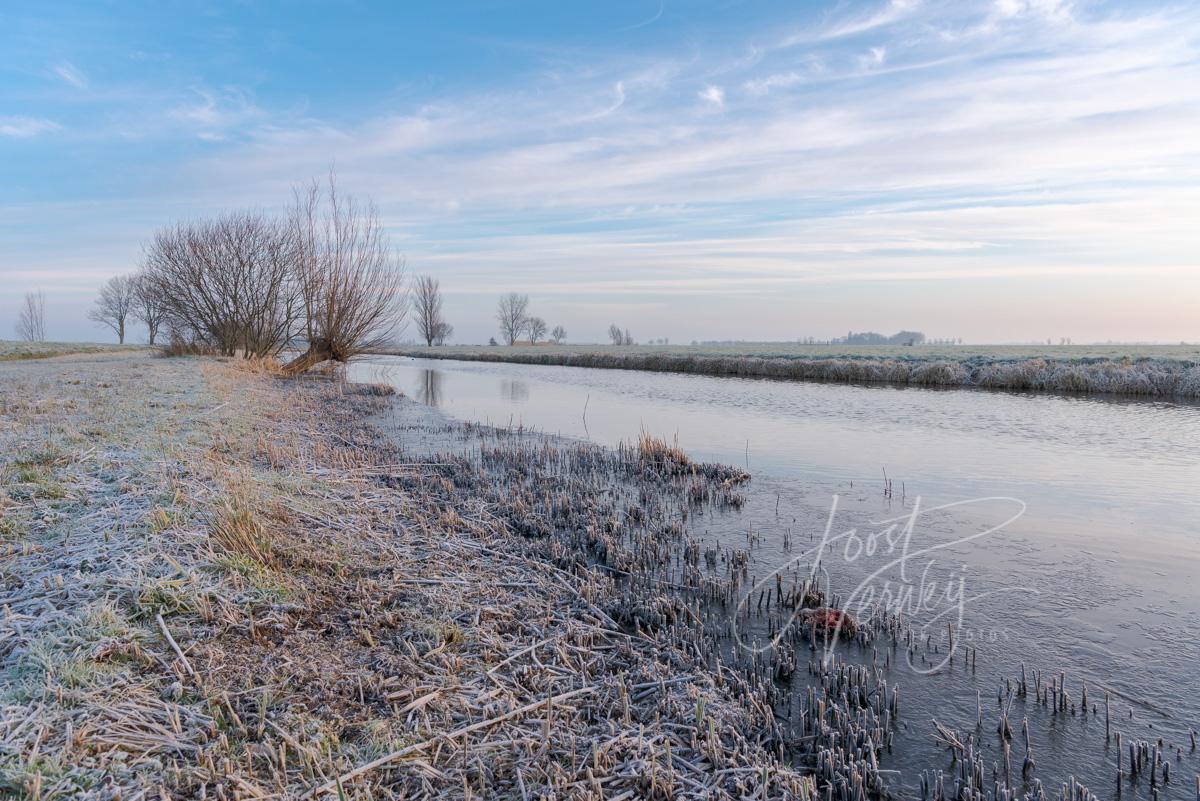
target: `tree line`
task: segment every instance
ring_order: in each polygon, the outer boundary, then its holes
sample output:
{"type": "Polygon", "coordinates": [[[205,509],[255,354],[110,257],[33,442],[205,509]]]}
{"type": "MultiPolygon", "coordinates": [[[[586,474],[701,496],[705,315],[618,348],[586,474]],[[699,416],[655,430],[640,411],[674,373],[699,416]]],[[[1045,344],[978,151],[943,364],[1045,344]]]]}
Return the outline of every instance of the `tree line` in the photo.
{"type": "Polygon", "coordinates": [[[393,250],[374,203],[341,194],[332,175],[325,183],[314,182],[294,190],[292,203],[281,216],[255,211],[228,212],[211,218],[182,221],[158,230],[146,248],[137,273],[114,277],[104,284],[88,317],[112,330],[123,344],[131,320],[146,324],[151,346],[164,334],[173,352],[209,352],[227,356],[276,357],[288,347],[303,351],[285,366],[289,372],[300,372],[322,361],[343,362],[389,343],[406,324],[410,307],[420,335],[429,345],[445,343],[454,329],[445,319],[439,281],[429,276],[416,276],[410,292],[404,262],[393,250]]]}
{"type": "MultiPolygon", "coordinates": [[[[444,345],[455,332],[445,317],[440,282],[431,276],[416,276],[409,287],[403,260],[394,253],[374,204],[341,194],[332,175],[326,183],[313,182],[293,190],[293,201],[282,215],[256,211],[230,211],[212,217],[179,221],[155,231],[135,273],[111,277],[101,286],[88,319],[111,330],[123,345],[134,322],[146,326],[149,344],[176,353],[209,353],[231,357],[275,358],[288,348],[302,351],[284,367],[297,373],[326,360],[344,362],[361,353],[378,350],[391,341],[411,317],[426,346],[444,345]]],[[[496,314],[503,340],[512,346],[525,337],[531,344],[548,339],[559,345],[568,333],[561,324],[550,329],[544,318],[530,313],[529,295],[512,292],[499,298],[496,314]]],[[[28,293],[17,320],[17,335],[26,340],[45,340],[45,298],[40,291],[28,293]]],[[[634,345],[632,334],[614,323],[607,332],[614,345],[634,345]]]]}
{"type": "MultiPolygon", "coordinates": [[[[529,295],[513,292],[502,296],[498,299],[496,314],[502,340],[511,347],[526,336],[530,344],[535,344],[547,336],[547,324],[544,319],[529,313],[529,295]]],[[[614,345],[634,345],[634,340],[628,328],[623,329],[613,322],[608,329],[608,336],[614,345]]],[[[550,340],[555,344],[561,344],[567,337],[566,329],[561,325],[556,325],[549,333],[550,340]]],[[[495,338],[491,338],[489,345],[497,345],[495,338]]]]}
{"type": "MultiPolygon", "coordinates": [[[[532,345],[547,336],[548,326],[543,318],[529,314],[529,296],[513,292],[503,296],[498,300],[496,316],[503,339],[511,346],[524,336],[528,336],[529,341],[532,345]]],[[[566,338],[567,333],[563,325],[557,325],[549,333],[553,342],[558,345],[566,338]]]]}

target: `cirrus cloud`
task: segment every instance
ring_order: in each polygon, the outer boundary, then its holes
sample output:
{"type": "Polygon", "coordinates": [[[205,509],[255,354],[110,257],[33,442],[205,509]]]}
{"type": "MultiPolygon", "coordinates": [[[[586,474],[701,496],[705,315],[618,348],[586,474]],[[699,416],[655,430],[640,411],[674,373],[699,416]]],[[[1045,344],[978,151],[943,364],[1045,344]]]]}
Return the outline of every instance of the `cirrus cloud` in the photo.
{"type": "Polygon", "coordinates": [[[0,136],[4,136],[16,138],[29,138],[42,134],[60,130],[61,126],[50,119],[21,116],[0,116],[0,136]]]}

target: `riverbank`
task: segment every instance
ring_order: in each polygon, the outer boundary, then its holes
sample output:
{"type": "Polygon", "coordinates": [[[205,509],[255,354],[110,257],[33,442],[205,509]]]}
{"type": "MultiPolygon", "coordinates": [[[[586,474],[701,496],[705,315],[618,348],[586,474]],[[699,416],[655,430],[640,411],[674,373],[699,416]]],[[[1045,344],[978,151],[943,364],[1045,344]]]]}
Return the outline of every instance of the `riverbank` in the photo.
{"type": "MultiPolygon", "coordinates": [[[[430,437],[430,425],[402,400],[326,380],[282,380],[259,364],[119,354],[0,364],[0,608],[0,795],[29,798],[486,797],[808,797],[815,786],[786,764],[767,682],[720,667],[696,637],[697,606],[613,576],[637,576],[640,563],[658,564],[680,540],[670,523],[681,509],[736,503],[739,472],[683,463],[671,449],[619,451],[549,442],[461,425],[431,433],[467,440],[476,457],[409,455],[404,442],[430,437]],[[606,571],[589,566],[602,553],[606,571]]],[[[873,783],[862,749],[838,770],[873,783]]],[[[696,570],[675,580],[700,587],[696,570]]]]}
{"type": "Polygon", "coordinates": [[[641,346],[524,346],[504,347],[457,346],[428,348],[414,347],[389,350],[385,354],[427,358],[650,371],[740,377],[855,383],[1103,394],[1183,399],[1200,397],[1200,348],[1189,346],[1074,346],[1035,348],[1021,346],[986,348],[959,346],[916,347],[772,346],[713,347],[641,346]]]}
{"type": "MultiPolygon", "coordinates": [[[[718,638],[701,640],[734,670],[780,670],[777,708],[797,764],[808,765],[811,730],[798,722],[812,706],[806,690],[839,680],[813,671],[812,641],[796,631],[790,606],[776,607],[780,571],[785,601],[821,555],[819,576],[855,618],[871,618],[878,598],[904,622],[866,644],[837,649],[837,656],[875,671],[905,699],[880,762],[894,797],[928,798],[928,779],[951,762],[929,719],[958,730],[983,761],[1022,768],[1020,751],[1031,749],[1037,770],[1016,780],[1024,794],[1037,778],[1047,789],[1080,783],[1111,791],[1117,737],[1154,742],[1186,761],[1171,763],[1172,776],[1192,774],[1191,728],[1200,715],[1195,698],[1184,691],[1196,665],[1197,546],[1185,499],[1193,485],[1200,405],[1033,393],[912,391],[810,382],[748,381],[643,372],[382,357],[364,360],[351,371],[361,381],[386,381],[445,417],[476,426],[547,432],[617,448],[646,431],[673,434],[692,457],[752,469],[754,480],[738,486],[740,507],[690,512],[677,539],[661,536],[657,523],[640,532],[641,511],[629,506],[623,536],[643,542],[636,585],[667,587],[689,599],[701,594],[705,629],[718,638]],[[999,741],[998,711],[1028,727],[1028,743],[999,741]],[[1045,699],[1050,684],[1067,687],[1075,711],[1045,699]],[[752,648],[781,632],[789,641],[776,653],[752,648]],[[1105,703],[1081,704],[1084,687],[1092,700],[1111,692],[1111,732],[1105,703]],[[698,554],[701,590],[691,588],[688,560],[698,554]],[[846,547],[820,545],[825,532],[847,537],[846,547]],[[898,539],[887,529],[901,519],[908,533],[898,539]],[[788,677],[787,657],[798,659],[800,670],[788,677]],[[752,592],[748,608],[734,602],[752,592]],[[952,665],[934,670],[949,654],[952,665]]],[[[547,519],[562,493],[587,507],[594,496],[567,463],[549,496],[534,494],[547,519]]],[[[1153,799],[1146,772],[1127,775],[1121,797],[1153,799]]],[[[618,561],[629,557],[604,541],[593,550],[618,561]]]]}

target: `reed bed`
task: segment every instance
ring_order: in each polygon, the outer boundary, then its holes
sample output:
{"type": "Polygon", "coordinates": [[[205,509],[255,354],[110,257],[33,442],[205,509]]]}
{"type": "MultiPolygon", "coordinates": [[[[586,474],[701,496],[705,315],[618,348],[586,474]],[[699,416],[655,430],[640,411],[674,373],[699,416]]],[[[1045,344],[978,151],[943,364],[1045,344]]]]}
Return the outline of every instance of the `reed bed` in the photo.
{"type": "Polygon", "coordinates": [[[948,388],[956,387],[1021,391],[1124,395],[1163,398],[1200,398],[1200,360],[1195,357],[1070,357],[1066,356],[1005,358],[974,354],[961,357],[912,355],[907,357],[862,355],[851,357],[720,355],[649,349],[626,351],[616,348],[594,350],[542,348],[505,349],[499,348],[475,348],[467,349],[415,349],[394,351],[397,355],[479,361],[636,370],[718,376],[948,388]]]}

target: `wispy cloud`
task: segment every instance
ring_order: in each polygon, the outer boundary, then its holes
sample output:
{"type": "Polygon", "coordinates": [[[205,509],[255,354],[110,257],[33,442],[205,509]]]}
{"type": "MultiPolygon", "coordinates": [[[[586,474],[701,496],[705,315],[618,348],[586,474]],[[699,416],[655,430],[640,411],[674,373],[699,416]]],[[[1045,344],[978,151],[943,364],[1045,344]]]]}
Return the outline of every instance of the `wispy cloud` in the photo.
{"type": "Polygon", "coordinates": [[[725,92],[723,88],[713,85],[709,85],[699,92],[700,98],[706,102],[719,108],[723,106],[725,101],[725,92]]]}
{"type": "Polygon", "coordinates": [[[60,130],[60,125],[50,119],[18,116],[5,116],[0,118],[0,136],[19,138],[29,138],[44,133],[60,130]]]}
{"type": "Polygon", "coordinates": [[[612,102],[597,111],[585,113],[579,120],[581,122],[588,122],[598,120],[617,112],[624,104],[626,99],[625,82],[622,80],[617,80],[612,88],[612,102]]]}
{"type": "MultiPolygon", "coordinates": [[[[622,207],[686,207],[693,224],[734,230],[748,221],[783,218],[794,231],[843,204],[859,214],[876,214],[902,196],[934,210],[953,197],[987,205],[1034,186],[1087,208],[1094,193],[1075,189],[1104,182],[1144,202],[1147,186],[1200,180],[1200,112],[1190,88],[1200,83],[1195,12],[1156,17],[1098,17],[1058,30],[1020,13],[1006,24],[1025,27],[1001,30],[964,47],[941,37],[936,16],[921,18],[913,5],[893,4],[871,27],[903,26],[879,45],[838,54],[817,49],[786,56],[799,63],[795,72],[782,72],[787,60],[745,65],[736,90],[709,84],[698,92],[703,103],[690,110],[687,73],[664,69],[660,82],[640,82],[634,95],[617,76],[617,100],[596,115],[589,98],[614,91],[611,72],[569,80],[556,74],[556,93],[468,95],[405,115],[349,126],[251,129],[245,144],[198,166],[198,180],[268,186],[325,168],[333,154],[346,178],[390,201],[410,219],[437,219],[451,199],[462,216],[519,214],[528,221],[573,210],[577,220],[622,207]],[[704,109],[736,102],[737,114],[710,115],[704,109]]],[[[980,228],[963,237],[969,242],[1014,243],[980,228]]],[[[1062,229],[1062,247],[1091,253],[1072,229],[1062,229]]],[[[910,234],[913,243],[939,242],[938,236],[917,229],[910,234]]],[[[1032,218],[1046,211],[1025,206],[1011,214],[1032,218]]],[[[847,242],[845,252],[866,252],[856,240],[847,242]]],[[[1187,227],[1184,218],[1169,214],[1172,225],[1187,227]]],[[[976,22],[993,13],[987,5],[975,17],[976,22]]]]}
{"type": "Polygon", "coordinates": [[[878,67],[883,65],[887,56],[887,48],[882,46],[871,47],[866,54],[860,57],[860,63],[864,69],[869,69],[878,67]]]}
{"type": "MultiPolygon", "coordinates": [[[[890,0],[881,7],[866,13],[858,13],[853,16],[832,19],[828,25],[817,32],[817,39],[830,40],[859,35],[889,26],[914,14],[922,5],[920,0],[890,0]]],[[[805,37],[795,37],[788,42],[795,43],[805,41],[805,37]]]]}
{"type": "MultiPolygon", "coordinates": [[[[1064,282],[1086,276],[1163,276],[1170,303],[1200,302],[1194,221],[1200,210],[1200,102],[1200,8],[1120,8],[1044,0],[838,4],[830,14],[795,24],[796,35],[780,38],[783,23],[741,38],[718,36],[652,51],[584,50],[483,90],[448,85],[423,98],[389,97],[349,111],[313,105],[297,112],[266,96],[216,82],[162,92],[145,105],[146,138],[206,140],[168,170],[189,210],[283,202],[289,184],[336,166],[346,187],[375,195],[410,260],[436,270],[459,292],[489,293],[516,286],[565,299],[573,292],[700,297],[734,293],[798,301],[801,285],[991,281],[1064,282]]],[[[30,136],[57,128],[49,119],[0,118],[0,135],[30,136]]],[[[181,211],[146,201],[147,228],[181,211]]]]}
{"type": "Polygon", "coordinates": [[[63,62],[53,65],[52,70],[53,74],[66,83],[78,89],[82,89],[87,88],[89,83],[87,75],[81,70],[69,62],[63,62]]]}
{"type": "Polygon", "coordinates": [[[993,4],[994,14],[1001,17],[1010,18],[1026,15],[1033,15],[1053,20],[1064,21],[1072,17],[1073,3],[1069,0],[996,0],[993,4]]]}
{"type": "Polygon", "coordinates": [[[201,88],[193,90],[194,100],[174,107],[169,111],[170,118],[196,128],[197,137],[211,141],[222,140],[229,131],[263,119],[267,114],[253,102],[247,93],[236,87],[228,87],[221,90],[201,88]]]}
{"type": "Polygon", "coordinates": [[[648,26],[658,21],[663,15],[666,5],[665,0],[659,0],[657,11],[651,16],[643,20],[628,26],[619,29],[621,32],[634,30],[648,26]]]}

